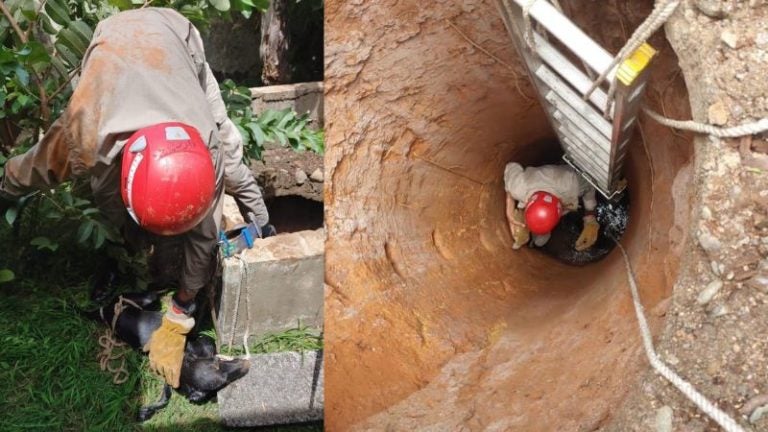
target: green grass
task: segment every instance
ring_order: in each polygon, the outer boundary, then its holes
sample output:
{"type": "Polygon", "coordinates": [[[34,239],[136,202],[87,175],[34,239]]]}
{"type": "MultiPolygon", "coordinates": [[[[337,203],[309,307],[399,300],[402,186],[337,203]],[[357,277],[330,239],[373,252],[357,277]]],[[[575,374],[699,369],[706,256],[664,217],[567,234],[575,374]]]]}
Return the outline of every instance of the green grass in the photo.
{"type": "MultiPolygon", "coordinates": [[[[111,375],[100,370],[97,359],[99,348],[97,341],[103,327],[82,317],[72,308],[73,304],[85,305],[87,296],[87,280],[99,262],[97,254],[64,245],[55,253],[38,253],[13,242],[5,226],[0,228],[0,267],[13,270],[17,278],[0,284],[0,401],[0,431],[220,431],[227,430],[218,424],[218,410],[216,404],[194,405],[178,394],[174,394],[169,405],[143,425],[134,421],[140,405],[153,402],[160,396],[162,383],[147,370],[145,356],[132,351],[127,354],[128,381],[121,385],[113,385],[111,375]]],[[[303,346],[320,346],[321,342],[306,329],[300,329],[270,336],[261,342],[261,351],[303,346]]],[[[291,432],[322,431],[320,424],[290,427],[255,429],[260,431],[291,432]]]]}
{"type": "MultiPolygon", "coordinates": [[[[249,348],[251,354],[271,353],[289,351],[297,351],[301,352],[306,351],[321,350],[323,347],[323,341],[317,330],[306,327],[300,321],[296,328],[290,329],[283,331],[270,333],[255,341],[249,348]]],[[[238,341],[234,341],[231,348],[227,345],[222,344],[221,351],[222,354],[236,356],[243,355],[245,351],[242,345],[237,345],[238,341]]],[[[203,333],[215,339],[213,331],[203,333]]]]}

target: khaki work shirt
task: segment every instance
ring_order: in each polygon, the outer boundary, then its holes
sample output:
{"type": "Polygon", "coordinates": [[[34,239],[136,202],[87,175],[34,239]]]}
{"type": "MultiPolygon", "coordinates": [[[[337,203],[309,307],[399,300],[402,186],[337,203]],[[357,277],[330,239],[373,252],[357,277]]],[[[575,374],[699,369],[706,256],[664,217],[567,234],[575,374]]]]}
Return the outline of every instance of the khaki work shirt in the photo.
{"type": "Polygon", "coordinates": [[[194,229],[183,235],[184,263],[181,279],[181,287],[195,291],[205,285],[210,277],[221,218],[221,198],[224,190],[233,195],[243,213],[254,212],[258,225],[265,225],[269,219],[261,193],[249,169],[242,162],[242,137],[229,119],[216,81],[207,64],[200,35],[191,23],[176,11],[162,8],[146,8],[119,13],[99,23],[83,60],[79,82],[65,111],[37,144],[24,154],[10,159],[5,165],[6,175],[0,191],[17,197],[36,189],[47,189],[74,176],[89,176],[97,205],[112,222],[121,227],[126,223],[127,213],[120,197],[120,157],[125,142],[138,129],[163,122],[178,121],[195,127],[206,142],[215,166],[217,197],[209,215],[194,229]]]}

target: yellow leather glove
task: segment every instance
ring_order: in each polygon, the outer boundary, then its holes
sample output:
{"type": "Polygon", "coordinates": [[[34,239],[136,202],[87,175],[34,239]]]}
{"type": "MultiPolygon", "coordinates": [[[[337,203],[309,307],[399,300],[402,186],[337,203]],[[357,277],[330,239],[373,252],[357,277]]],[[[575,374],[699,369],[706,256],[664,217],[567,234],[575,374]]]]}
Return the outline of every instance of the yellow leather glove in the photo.
{"type": "Polygon", "coordinates": [[[522,209],[514,208],[512,223],[510,224],[512,236],[514,241],[513,249],[518,249],[528,243],[530,237],[530,233],[524,220],[524,213],[522,209]]]}
{"type": "Polygon", "coordinates": [[[576,251],[583,251],[593,246],[597,239],[598,233],[600,226],[593,215],[583,217],[584,224],[582,232],[576,242],[575,247],[576,251]]]}
{"type": "Polygon", "coordinates": [[[150,370],[159,375],[170,385],[174,388],[179,388],[179,381],[185,346],[186,335],[194,326],[195,320],[182,313],[175,312],[171,304],[167,313],[163,316],[161,326],[154,331],[149,341],[142,349],[149,352],[150,370]]]}

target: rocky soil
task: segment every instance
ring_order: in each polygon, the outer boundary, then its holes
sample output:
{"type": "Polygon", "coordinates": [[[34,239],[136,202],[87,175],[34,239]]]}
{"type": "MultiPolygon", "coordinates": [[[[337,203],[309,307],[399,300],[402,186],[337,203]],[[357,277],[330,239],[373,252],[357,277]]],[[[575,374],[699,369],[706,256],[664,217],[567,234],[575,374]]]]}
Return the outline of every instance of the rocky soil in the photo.
{"type": "MultiPolygon", "coordinates": [[[[768,142],[764,136],[742,139],[696,138],[696,207],[690,234],[694,240],[682,258],[681,272],[669,306],[665,328],[657,344],[657,350],[666,362],[712,401],[746,428],[756,431],[768,430],[768,294],[768,142]]],[[[691,98],[694,120],[724,126],[733,126],[768,116],[768,89],[765,78],[768,67],[768,8],[763,1],[684,1],[666,26],[667,36],[678,55],[691,98]]],[[[698,432],[722,430],[677,390],[653,372],[648,371],[639,390],[627,400],[617,419],[606,431],[675,431],[698,432]]]]}
{"type": "Polygon", "coordinates": [[[310,152],[297,153],[291,149],[277,146],[272,146],[265,149],[263,161],[254,161],[251,165],[252,171],[262,189],[265,199],[282,196],[294,195],[316,201],[323,202],[323,187],[324,183],[323,162],[323,156],[310,152]]]}

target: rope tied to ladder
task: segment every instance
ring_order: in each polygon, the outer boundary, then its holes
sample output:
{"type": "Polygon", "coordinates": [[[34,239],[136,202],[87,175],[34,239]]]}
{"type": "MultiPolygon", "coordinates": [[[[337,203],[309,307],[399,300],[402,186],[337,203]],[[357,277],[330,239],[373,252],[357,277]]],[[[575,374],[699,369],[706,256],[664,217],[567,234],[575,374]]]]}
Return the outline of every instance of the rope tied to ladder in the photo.
{"type": "MultiPolygon", "coordinates": [[[[593,82],[583,97],[585,101],[606,79],[611,70],[624,61],[634,52],[654,33],[665,24],[680,4],[680,0],[658,0],[652,12],[638,27],[610,64],[593,82]]],[[[690,120],[678,120],[665,117],[644,105],[643,111],[652,119],[662,125],[682,130],[705,134],[720,138],[731,138],[762,133],[768,130],[768,118],[763,118],[756,121],[730,127],[720,127],[690,120]]],[[[529,13],[530,10],[538,0],[529,0],[522,9],[524,32],[524,36],[529,47],[535,52],[533,31],[529,13]]],[[[610,113],[616,90],[616,80],[612,80],[609,85],[604,113],[610,113]]],[[[552,0],[553,5],[558,11],[563,12],[557,0],[552,0]]],[[[585,67],[586,72],[590,76],[590,69],[585,67]]]]}
{"type": "MultiPolygon", "coordinates": [[[[659,0],[656,3],[652,12],[634,32],[610,64],[593,82],[589,89],[584,96],[585,101],[606,78],[610,72],[619,64],[623,62],[634,52],[654,33],[664,24],[680,4],[680,0],[659,0]]],[[[615,79],[610,84],[608,95],[608,100],[611,101],[615,93],[615,79]]],[[[609,112],[608,106],[605,112],[609,112]]]]}
{"type": "MultiPolygon", "coordinates": [[[[118,339],[115,332],[115,328],[120,315],[128,305],[141,310],[142,308],[138,304],[120,295],[114,306],[114,312],[111,324],[97,340],[102,349],[97,356],[101,370],[113,374],[113,383],[119,385],[127,381],[130,376],[126,367],[126,354],[131,350],[126,343],[118,339]]],[[[103,307],[99,311],[102,320],[104,320],[103,307]]]]}
{"type": "MultiPolygon", "coordinates": [[[[584,94],[583,99],[587,100],[594,90],[604,81],[611,70],[623,62],[634,52],[654,33],[665,24],[680,4],[680,0],[658,0],[652,12],[634,32],[630,38],[616,56],[612,62],[593,82],[588,91],[584,94]]],[[[676,120],[665,117],[644,105],[643,111],[652,119],[660,124],[677,129],[706,134],[720,138],[731,138],[761,133],[768,130],[768,119],[764,118],[757,121],[725,128],[689,120],[676,120]]],[[[616,90],[616,80],[611,80],[607,96],[607,105],[604,112],[609,113],[613,102],[616,90]]]]}
{"type": "Polygon", "coordinates": [[[662,361],[654,349],[650,330],[644,314],[644,309],[640,299],[634,274],[627,252],[619,241],[612,237],[622,254],[625,264],[630,289],[646,355],[653,368],[663,377],[672,384],[700,409],[728,432],[746,432],[741,426],[727,414],[716,406],[690,384],[678,375],[662,361]]]}
{"type": "Polygon", "coordinates": [[[528,0],[526,4],[522,7],[522,12],[524,24],[524,37],[526,44],[531,50],[535,52],[535,43],[531,21],[530,16],[530,10],[538,0],[528,0]]]}

